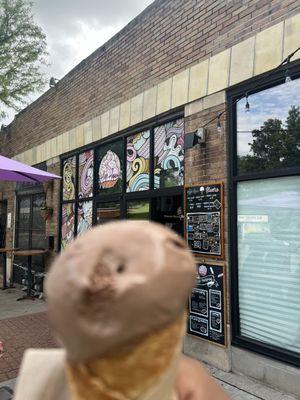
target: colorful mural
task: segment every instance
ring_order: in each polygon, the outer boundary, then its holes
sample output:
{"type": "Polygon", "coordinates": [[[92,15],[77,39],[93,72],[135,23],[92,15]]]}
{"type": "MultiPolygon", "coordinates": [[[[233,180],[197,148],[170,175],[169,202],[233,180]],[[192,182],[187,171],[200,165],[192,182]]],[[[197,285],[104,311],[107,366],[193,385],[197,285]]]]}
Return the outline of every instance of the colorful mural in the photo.
{"type": "Polygon", "coordinates": [[[78,187],[78,198],[87,198],[93,196],[93,160],[94,154],[93,150],[89,150],[84,152],[79,155],[79,164],[78,187]]]}
{"type": "Polygon", "coordinates": [[[117,141],[101,147],[97,149],[97,158],[96,156],[97,163],[96,167],[98,171],[98,186],[97,184],[98,191],[105,191],[108,193],[117,193],[122,191],[122,175],[123,167],[122,169],[123,149],[123,141],[117,141]]]}
{"type": "Polygon", "coordinates": [[[66,248],[67,245],[73,241],[74,237],[74,210],[75,204],[73,203],[62,204],[62,218],[61,239],[61,247],[62,249],[66,248]]]}
{"type": "Polygon", "coordinates": [[[93,202],[91,201],[86,201],[78,203],[77,218],[77,236],[81,235],[85,232],[91,229],[92,225],[92,220],[93,202]]]}
{"type": "Polygon", "coordinates": [[[159,188],[177,186],[183,185],[184,173],[184,119],[178,119],[155,128],[154,133],[154,188],[159,188]]]}
{"type": "Polygon", "coordinates": [[[150,141],[150,131],[146,131],[129,137],[127,140],[127,146],[126,151],[127,157],[127,178],[126,180],[127,192],[131,192],[147,190],[149,189],[149,177],[150,141]]]}
{"type": "Polygon", "coordinates": [[[76,158],[77,157],[73,156],[64,161],[63,164],[63,200],[73,200],[75,197],[75,187],[76,165],[76,158]]]}

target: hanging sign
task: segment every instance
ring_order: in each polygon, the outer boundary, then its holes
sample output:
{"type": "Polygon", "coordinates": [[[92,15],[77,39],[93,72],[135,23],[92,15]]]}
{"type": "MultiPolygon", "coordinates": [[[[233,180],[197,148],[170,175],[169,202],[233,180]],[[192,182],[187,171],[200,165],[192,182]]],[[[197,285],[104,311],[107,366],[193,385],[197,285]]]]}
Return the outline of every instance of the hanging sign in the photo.
{"type": "Polygon", "coordinates": [[[206,184],[196,186],[186,187],[185,192],[186,220],[186,239],[190,248],[194,253],[203,254],[220,258],[223,256],[224,247],[223,242],[223,209],[224,205],[223,196],[223,183],[206,184]]]}
{"type": "Polygon", "coordinates": [[[221,345],[226,345],[226,319],[225,281],[224,270],[223,266],[217,265],[212,265],[201,263],[196,263],[197,275],[195,288],[192,291],[189,300],[189,308],[188,331],[189,334],[217,343],[221,345]]]}

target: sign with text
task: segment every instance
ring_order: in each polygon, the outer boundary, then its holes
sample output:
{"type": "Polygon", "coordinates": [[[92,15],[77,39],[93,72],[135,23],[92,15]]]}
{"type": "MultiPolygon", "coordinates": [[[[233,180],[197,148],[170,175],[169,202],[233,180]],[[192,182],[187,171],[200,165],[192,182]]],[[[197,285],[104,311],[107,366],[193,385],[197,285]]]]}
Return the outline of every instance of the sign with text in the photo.
{"type": "Polygon", "coordinates": [[[186,198],[186,237],[189,247],[194,253],[210,255],[218,257],[222,257],[223,251],[223,184],[204,184],[198,186],[186,187],[185,200],[186,198]]]}
{"type": "Polygon", "coordinates": [[[196,284],[190,296],[189,303],[188,333],[195,336],[223,345],[226,345],[226,331],[225,315],[226,311],[225,302],[225,283],[224,270],[223,266],[217,265],[212,265],[201,263],[196,263],[197,273],[196,284]]]}

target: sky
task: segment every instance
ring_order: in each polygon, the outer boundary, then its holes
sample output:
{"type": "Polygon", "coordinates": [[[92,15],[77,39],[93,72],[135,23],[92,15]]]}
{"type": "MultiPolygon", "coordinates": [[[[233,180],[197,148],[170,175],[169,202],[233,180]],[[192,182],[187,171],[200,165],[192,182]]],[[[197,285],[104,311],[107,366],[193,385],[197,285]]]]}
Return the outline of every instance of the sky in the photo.
{"type": "MultiPolygon", "coordinates": [[[[121,29],[144,9],[154,1],[151,0],[50,0],[33,0],[33,7],[34,19],[40,26],[46,35],[49,55],[48,59],[49,67],[44,67],[44,71],[47,78],[53,77],[60,79],[81,61],[108,40],[121,29]]],[[[13,119],[16,112],[12,110],[9,113],[9,117],[3,122],[7,124],[13,119]]],[[[36,93],[29,96],[29,103],[41,95],[36,93]]],[[[50,87],[46,86],[45,91],[50,87]]]]}
{"type": "Polygon", "coordinates": [[[238,155],[245,155],[249,153],[250,148],[249,143],[253,143],[253,137],[251,133],[254,129],[259,129],[267,119],[273,118],[280,119],[284,124],[288,115],[288,112],[292,105],[299,107],[300,105],[300,78],[287,84],[283,84],[257,93],[249,96],[248,99],[250,106],[250,111],[245,113],[245,99],[240,100],[237,104],[237,122],[238,144],[238,155]]]}

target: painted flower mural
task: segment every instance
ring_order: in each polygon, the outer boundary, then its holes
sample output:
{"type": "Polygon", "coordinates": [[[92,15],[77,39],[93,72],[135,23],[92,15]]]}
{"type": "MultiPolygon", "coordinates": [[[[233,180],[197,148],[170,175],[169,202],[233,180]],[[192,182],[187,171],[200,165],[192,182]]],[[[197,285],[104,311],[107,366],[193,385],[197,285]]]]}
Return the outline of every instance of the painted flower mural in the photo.
{"type": "Polygon", "coordinates": [[[127,185],[127,192],[132,192],[145,190],[149,190],[149,170],[150,148],[150,131],[146,131],[129,137],[127,140],[127,146],[126,150],[127,156],[127,177],[126,181],[127,185]]]}

